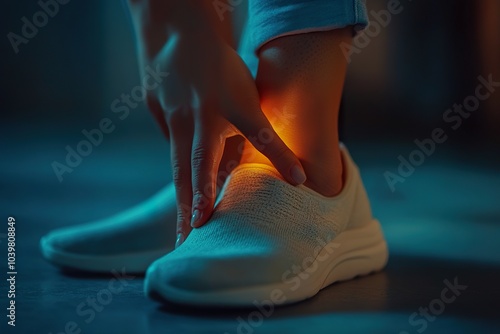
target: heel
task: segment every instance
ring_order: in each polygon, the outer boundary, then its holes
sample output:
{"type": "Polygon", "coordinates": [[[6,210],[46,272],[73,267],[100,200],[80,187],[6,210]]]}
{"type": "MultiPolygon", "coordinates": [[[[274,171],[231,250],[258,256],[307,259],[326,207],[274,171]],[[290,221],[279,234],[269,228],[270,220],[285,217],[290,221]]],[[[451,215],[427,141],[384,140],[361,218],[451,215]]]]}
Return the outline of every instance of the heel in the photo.
{"type": "Polygon", "coordinates": [[[388,248],[378,221],[373,219],[370,223],[362,228],[349,230],[342,233],[334,240],[339,246],[337,256],[326,278],[322,288],[326,287],[332,283],[351,279],[358,276],[362,276],[382,270],[386,266],[388,259],[388,248]]]}

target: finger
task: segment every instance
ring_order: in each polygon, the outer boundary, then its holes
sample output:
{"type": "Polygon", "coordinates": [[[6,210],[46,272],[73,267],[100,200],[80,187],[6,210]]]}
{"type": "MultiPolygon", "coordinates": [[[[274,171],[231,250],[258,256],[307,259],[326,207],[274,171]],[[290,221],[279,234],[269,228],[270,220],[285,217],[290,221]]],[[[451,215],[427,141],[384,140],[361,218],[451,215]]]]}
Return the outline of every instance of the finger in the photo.
{"type": "Polygon", "coordinates": [[[212,214],[216,195],[216,187],[218,168],[223,155],[225,140],[223,136],[218,134],[217,128],[205,122],[198,122],[199,126],[195,128],[195,134],[194,138],[191,158],[193,195],[191,225],[193,227],[199,227],[206,223],[212,214]],[[211,133],[206,132],[206,128],[211,129],[211,133]]]}
{"type": "Polygon", "coordinates": [[[191,230],[190,224],[192,196],[191,175],[191,158],[192,136],[193,131],[192,126],[192,122],[184,120],[182,121],[175,121],[169,120],[169,128],[171,135],[171,160],[174,186],[176,190],[177,212],[177,236],[176,247],[179,247],[187,237],[191,230]]]}
{"type": "Polygon", "coordinates": [[[306,176],[302,166],[299,160],[291,150],[287,146],[275,131],[263,112],[259,108],[258,112],[243,113],[243,115],[253,115],[250,117],[240,117],[232,122],[245,137],[251,142],[254,147],[268,158],[285,180],[294,185],[303,184],[306,180],[306,176]]]}
{"type": "Polygon", "coordinates": [[[167,139],[168,140],[170,136],[168,126],[164,116],[164,112],[162,107],[158,100],[156,98],[148,97],[146,101],[147,103],[148,108],[159,126],[162,132],[167,139]]]}

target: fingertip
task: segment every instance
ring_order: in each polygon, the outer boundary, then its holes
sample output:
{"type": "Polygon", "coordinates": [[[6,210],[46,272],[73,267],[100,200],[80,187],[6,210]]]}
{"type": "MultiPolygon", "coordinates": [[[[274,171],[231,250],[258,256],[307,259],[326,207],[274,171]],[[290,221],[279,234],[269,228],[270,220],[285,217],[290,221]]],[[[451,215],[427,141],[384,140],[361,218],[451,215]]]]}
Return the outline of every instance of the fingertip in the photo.
{"type": "Polygon", "coordinates": [[[193,212],[191,219],[190,226],[193,228],[198,228],[204,225],[209,219],[212,213],[212,206],[210,206],[203,209],[194,209],[193,212]]]}
{"type": "Polygon", "coordinates": [[[260,136],[251,135],[251,131],[242,132],[255,148],[268,158],[286,181],[293,185],[299,185],[304,183],[307,179],[305,172],[298,158],[295,154],[286,144],[272,127],[268,120],[264,116],[259,120],[254,120],[255,129],[265,129],[270,130],[269,139],[264,142],[260,142],[260,136]]]}
{"type": "Polygon", "coordinates": [[[185,238],[185,237],[183,233],[179,233],[178,232],[176,241],[175,246],[175,248],[177,248],[184,242],[185,238]]]}
{"type": "Polygon", "coordinates": [[[290,173],[290,176],[294,183],[297,185],[303,184],[307,179],[307,177],[304,170],[303,170],[302,166],[296,164],[292,166],[289,173],[290,173]]]}
{"type": "Polygon", "coordinates": [[[190,224],[191,226],[191,227],[195,228],[201,226],[201,221],[203,217],[203,213],[200,209],[196,208],[193,211],[190,224]]]}
{"type": "Polygon", "coordinates": [[[212,190],[208,191],[205,188],[205,195],[198,191],[194,191],[195,195],[193,199],[191,216],[190,223],[190,227],[195,228],[200,227],[206,223],[210,217],[212,213],[214,205],[214,200],[215,194],[212,194],[212,190]]]}

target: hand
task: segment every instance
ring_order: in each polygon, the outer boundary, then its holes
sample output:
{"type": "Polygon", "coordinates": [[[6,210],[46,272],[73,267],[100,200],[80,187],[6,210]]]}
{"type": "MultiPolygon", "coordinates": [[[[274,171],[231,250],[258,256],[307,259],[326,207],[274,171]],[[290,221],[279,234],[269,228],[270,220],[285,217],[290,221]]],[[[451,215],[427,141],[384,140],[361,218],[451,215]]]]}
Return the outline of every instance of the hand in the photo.
{"type": "Polygon", "coordinates": [[[148,104],[164,130],[170,136],[173,177],[176,189],[178,210],[177,232],[178,236],[178,244],[182,243],[193,227],[201,227],[209,218],[214,207],[217,174],[226,138],[240,134],[244,136],[262,153],[268,158],[287,181],[295,185],[303,183],[306,178],[302,167],[298,159],[276,133],[260,108],[258,92],[250,72],[235,50],[218,38],[209,33],[200,38],[186,37],[179,34],[172,36],[153,60],[153,66],[160,66],[161,70],[169,72],[169,76],[164,80],[159,87],[148,95],[148,104]]]}

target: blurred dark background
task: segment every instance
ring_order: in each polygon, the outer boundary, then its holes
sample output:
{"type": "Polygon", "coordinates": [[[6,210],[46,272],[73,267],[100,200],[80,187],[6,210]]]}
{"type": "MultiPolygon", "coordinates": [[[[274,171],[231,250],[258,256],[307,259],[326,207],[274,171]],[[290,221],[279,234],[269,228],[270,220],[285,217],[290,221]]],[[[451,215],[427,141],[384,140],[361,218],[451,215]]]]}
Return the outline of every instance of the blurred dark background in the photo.
{"type": "MultiPolygon", "coordinates": [[[[469,1],[465,0],[429,1],[403,1],[401,13],[392,16],[390,24],[368,42],[359,54],[353,54],[345,92],[344,116],[345,136],[355,138],[410,140],[419,136],[427,136],[432,127],[439,125],[445,110],[474,92],[478,76],[491,74],[498,81],[500,77],[500,6],[496,0],[469,1]]],[[[15,53],[7,37],[1,42],[2,70],[0,85],[2,93],[2,126],[18,125],[49,129],[53,135],[60,128],[78,132],[82,127],[91,126],[102,117],[110,114],[110,105],[113,100],[139,83],[133,35],[123,3],[119,1],[89,1],[72,1],[59,7],[59,11],[28,43],[19,45],[19,53],[15,53]]],[[[499,140],[498,130],[500,94],[493,94],[450,140],[451,144],[462,145],[466,142],[495,144],[499,140]]],[[[36,1],[7,1],[1,15],[4,37],[9,31],[20,35],[23,15],[30,19],[40,8],[36,1]]],[[[126,121],[121,123],[116,136],[132,128],[139,133],[153,131],[149,116],[142,104],[126,121]]],[[[368,0],[368,9],[376,11],[386,8],[388,1],[368,0]]]]}
{"type": "MultiPolygon", "coordinates": [[[[143,103],[133,109],[128,117],[121,121],[111,110],[111,103],[140,83],[133,35],[124,1],[70,1],[59,7],[58,12],[26,43],[19,44],[17,54],[9,41],[9,33],[22,34],[23,16],[31,20],[41,8],[37,1],[7,1],[0,20],[5,38],[0,45],[2,72],[0,79],[2,118],[0,126],[2,131],[1,149],[5,158],[1,161],[4,176],[23,177],[27,174],[57,181],[51,164],[55,161],[63,162],[67,153],[66,145],[74,147],[84,138],[81,131],[97,128],[102,118],[110,118],[116,127],[71,174],[65,173],[67,180],[93,172],[96,167],[103,173],[126,177],[140,177],[140,171],[128,167],[130,159],[115,168],[107,167],[102,156],[132,153],[147,166],[162,164],[168,167],[168,146],[143,103]]],[[[494,81],[500,82],[500,2],[493,0],[401,1],[401,12],[391,16],[390,24],[380,24],[372,13],[387,9],[387,1],[369,0],[367,4],[375,34],[364,34],[364,38],[353,45],[363,47],[351,55],[351,63],[345,88],[341,117],[341,136],[348,144],[357,143],[364,145],[377,142],[383,145],[369,152],[387,153],[386,162],[394,168],[398,166],[397,156],[411,152],[401,147],[414,148],[414,140],[428,138],[435,127],[443,127],[448,138],[428,160],[449,157],[458,164],[485,160],[487,166],[497,168],[500,157],[500,132],[498,128],[500,117],[500,92],[495,92],[455,130],[443,122],[443,114],[456,103],[461,104],[467,96],[473,95],[480,75],[486,78],[491,74],[494,81]]]]}

